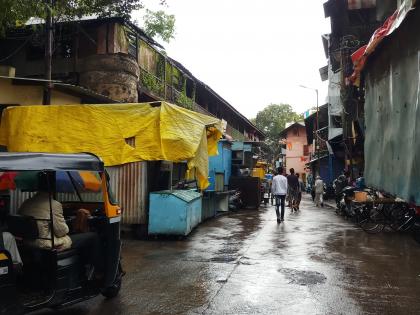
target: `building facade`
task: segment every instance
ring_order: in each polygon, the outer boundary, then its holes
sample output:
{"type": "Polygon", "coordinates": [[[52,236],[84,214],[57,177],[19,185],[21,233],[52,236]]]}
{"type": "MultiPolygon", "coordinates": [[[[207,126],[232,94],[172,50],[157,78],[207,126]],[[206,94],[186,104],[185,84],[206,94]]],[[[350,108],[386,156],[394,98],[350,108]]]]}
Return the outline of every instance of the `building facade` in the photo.
{"type": "Polygon", "coordinates": [[[281,132],[280,137],[282,138],[282,142],[286,144],[286,147],[284,161],[284,166],[289,174],[290,168],[294,168],[295,172],[302,174],[306,174],[306,165],[309,161],[311,149],[311,145],[308,145],[306,129],[304,123],[300,122],[293,123],[287,124],[285,129],[281,132]]]}
{"type": "MultiPolygon", "coordinates": [[[[235,140],[248,141],[260,141],[264,139],[264,134],[230,104],[203,82],[198,79],[180,63],[166,55],[164,48],[132,23],[120,18],[86,19],[56,24],[54,30],[54,51],[52,63],[52,78],[61,82],[83,87],[120,102],[148,102],[164,100],[206,114],[211,115],[224,120],[226,127],[225,133],[235,140]]],[[[2,59],[0,65],[13,66],[16,70],[16,76],[28,78],[44,78],[44,67],[45,35],[44,26],[36,23],[8,31],[5,38],[0,39],[0,55],[8,57],[2,59]]]]}
{"type": "MultiPolygon", "coordinates": [[[[375,30],[395,11],[402,1],[392,0],[377,1],[373,0],[329,0],[324,3],[325,17],[330,17],[331,27],[331,33],[322,36],[326,57],[328,61],[328,65],[320,69],[321,79],[329,81],[328,96],[328,128],[326,139],[333,155],[335,160],[346,170],[350,172],[353,178],[357,177],[358,173],[364,170],[365,115],[364,108],[365,90],[349,82],[354,70],[352,59],[353,54],[361,47],[367,44],[375,30]]],[[[335,171],[329,170],[336,177],[335,171]]]]}
{"type": "Polygon", "coordinates": [[[410,203],[420,206],[420,170],[418,166],[420,147],[420,128],[418,128],[418,122],[420,118],[419,106],[420,94],[420,37],[418,31],[420,27],[420,8],[415,6],[413,1],[407,0],[399,9],[398,13],[393,15],[381,28],[381,30],[389,30],[383,38],[377,37],[377,46],[373,51],[371,46],[367,46],[363,55],[366,59],[365,66],[360,73],[365,91],[365,101],[364,105],[366,126],[365,135],[365,176],[367,185],[401,198],[410,203]]]}

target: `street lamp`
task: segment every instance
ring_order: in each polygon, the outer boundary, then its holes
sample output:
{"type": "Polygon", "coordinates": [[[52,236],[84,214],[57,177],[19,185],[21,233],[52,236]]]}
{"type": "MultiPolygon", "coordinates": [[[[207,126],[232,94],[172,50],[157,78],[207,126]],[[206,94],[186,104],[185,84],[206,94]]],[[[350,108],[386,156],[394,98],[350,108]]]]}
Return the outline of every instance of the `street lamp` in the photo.
{"type": "Polygon", "coordinates": [[[318,143],[319,143],[318,139],[319,121],[319,90],[315,88],[308,87],[303,85],[299,85],[299,87],[306,89],[308,89],[316,92],[316,126],[315,135],[316,133],[315,142],[315,149],[318,159],[319,157],[319,147],[318,143]]]}

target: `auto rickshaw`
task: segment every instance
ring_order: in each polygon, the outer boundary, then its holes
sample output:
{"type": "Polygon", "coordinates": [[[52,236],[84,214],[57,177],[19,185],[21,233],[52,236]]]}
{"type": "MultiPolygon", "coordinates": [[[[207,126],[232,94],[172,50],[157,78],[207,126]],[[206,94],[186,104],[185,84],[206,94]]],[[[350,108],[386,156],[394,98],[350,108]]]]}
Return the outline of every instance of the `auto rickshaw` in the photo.
{"type": "Polygon", "coordinates": [[[58,308],[71,305],[94,297],[100,294],[107,298],[115,297],[119,293],[124,273],[121,266],[120,214],[121,210],[114,200],[109,188],[109,178],[105,170],[103,162],[97,157],[91,154],[10,153],[2,152],[0,156],[0,187],[3,197],[5,190],[9,192],[7,207],[0,207],[1,210],[10,212],[3,215],[4,221],[4,229],[15,237],[23,265],[19,273],[15,271],[10,253],[4,249],[0,250],[0,314],[23,314],[44,308],[58,308]],[[76,248],[61,250],[54,247],[54,237],[51,237],[51,248],[41,248],[31,245],[39,236],[38,225],[39,219],[21,215],[13,207],[28,198],[36,192],[36,177],[38,173],[47,174],[50,205],[50,215],[48,220],[50,227],[54,226],[51,203],[54,198],[62,204],[64,217],[69,228],[69,235],[75,232],[72,224],[79,209],[87,209],[87,224],[89,231],[95,233],[99,236],[104,269],[101,282],[91,278],[93,271],[76,248]]]}

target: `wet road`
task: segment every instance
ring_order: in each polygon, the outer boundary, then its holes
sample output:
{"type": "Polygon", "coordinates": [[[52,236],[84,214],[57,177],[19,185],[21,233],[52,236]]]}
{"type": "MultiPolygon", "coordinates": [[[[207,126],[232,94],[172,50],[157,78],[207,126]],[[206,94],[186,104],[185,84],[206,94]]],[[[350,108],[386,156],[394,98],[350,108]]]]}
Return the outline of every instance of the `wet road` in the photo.
{"type": "Polygon", "coordinates": [[[80,305],[63,310],[57,314],[91,315],[108,314],[420,314],[420,246],[408,236],[388,231],[378,235],[369,235],[335,214],[332,208],[316,209],[309,200],[305,198],[301,212],[291,214],[286,209],[286,222],[277,226],[274,209],[270,207],[259,211],[243,211],[209,221],[198,227],[187,240],[166,240],[144,241],[126,240],[124,244],[124,266],[127,273],[121,295],[112,301],[105,301],[100,297],[80,305]]]}

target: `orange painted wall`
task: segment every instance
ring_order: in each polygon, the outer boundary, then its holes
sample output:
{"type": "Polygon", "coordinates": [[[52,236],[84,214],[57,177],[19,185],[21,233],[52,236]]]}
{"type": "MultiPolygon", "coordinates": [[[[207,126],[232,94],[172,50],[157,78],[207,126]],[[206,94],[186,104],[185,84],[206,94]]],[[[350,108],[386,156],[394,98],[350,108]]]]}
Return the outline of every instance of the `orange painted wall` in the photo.
{"type": "MultiPolygon", "coordinates": [[[[287,134],[286,143],[286,168],[288,174],[290,168],[294,168],[296,173],[305,173],[305,164],[309,162],[309,156],[304,154],[304,146],[307,145],[307,141],[306,130],[304,126],[297,126],[290,129],[287,134]]],[[[311,152],[310,146],[307,151],[308,153],[311,152]]]]}

